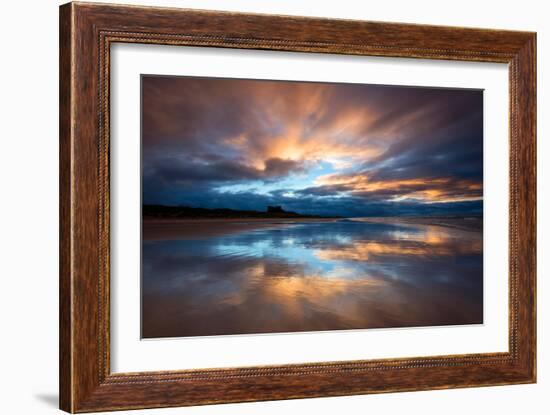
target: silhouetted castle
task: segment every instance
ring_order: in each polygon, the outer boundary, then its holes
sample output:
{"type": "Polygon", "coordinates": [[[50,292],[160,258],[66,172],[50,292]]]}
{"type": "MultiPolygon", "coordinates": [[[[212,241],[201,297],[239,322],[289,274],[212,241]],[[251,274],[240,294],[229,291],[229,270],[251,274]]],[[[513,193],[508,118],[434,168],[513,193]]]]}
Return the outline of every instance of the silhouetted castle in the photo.
{"type": "Polygon", "coordinates": [[[267,208],[267,212],[270,213],[285,213],[284,209],[280,206],[268,206],[267,208]]]}

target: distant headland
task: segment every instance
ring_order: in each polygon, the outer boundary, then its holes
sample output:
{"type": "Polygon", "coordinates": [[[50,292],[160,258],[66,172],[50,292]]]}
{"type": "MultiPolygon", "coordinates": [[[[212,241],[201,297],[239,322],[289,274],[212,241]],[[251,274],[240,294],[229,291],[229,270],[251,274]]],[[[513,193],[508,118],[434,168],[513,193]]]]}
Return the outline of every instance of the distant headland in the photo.
{"type": "Polygon", "coordinates": [[[142,215],[144,219],[176,219],[180,218],[185,219],[230,219],[253,218],[306,218],[315,219],[328,218],[332,219],[340,218],[340,216],[329,216],[307,215],[285,210],[280,206],[267,206],[266,211],[244,210],[237,210],[225,208],[212,209],[183,206],[147,205],[142,205],[142,215]]]}

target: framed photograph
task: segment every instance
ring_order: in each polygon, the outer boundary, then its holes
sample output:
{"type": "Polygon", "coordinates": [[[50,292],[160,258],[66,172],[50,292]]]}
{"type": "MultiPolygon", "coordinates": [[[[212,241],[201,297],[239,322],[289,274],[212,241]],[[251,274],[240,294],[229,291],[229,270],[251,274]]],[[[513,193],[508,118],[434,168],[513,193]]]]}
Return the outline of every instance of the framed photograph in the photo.
{"type": "Polygon", "coordinates": [[[81,3],[70,3],[60,7],[60,407],[69,413],[528,383],[536,382],[535,266],[536,254],[536,34],[524,32],[81,3]]]}

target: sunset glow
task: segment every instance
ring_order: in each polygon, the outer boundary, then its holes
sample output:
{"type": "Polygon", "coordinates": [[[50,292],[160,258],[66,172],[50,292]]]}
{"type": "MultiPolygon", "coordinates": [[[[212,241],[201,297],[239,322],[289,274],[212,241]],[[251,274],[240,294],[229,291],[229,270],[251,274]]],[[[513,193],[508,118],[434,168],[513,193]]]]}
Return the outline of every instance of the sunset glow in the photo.
{"type": "Polygon", "coordinates": [[[142,76],[143,203],[248,210],[264,210],[269,205],[281,205],[287,210],[308,214],[350,216],[461,214],[480,214],[482,210],[483,184],[483,91],[468,90],[370,85],[244,80],[204,78],[142,76]]]}

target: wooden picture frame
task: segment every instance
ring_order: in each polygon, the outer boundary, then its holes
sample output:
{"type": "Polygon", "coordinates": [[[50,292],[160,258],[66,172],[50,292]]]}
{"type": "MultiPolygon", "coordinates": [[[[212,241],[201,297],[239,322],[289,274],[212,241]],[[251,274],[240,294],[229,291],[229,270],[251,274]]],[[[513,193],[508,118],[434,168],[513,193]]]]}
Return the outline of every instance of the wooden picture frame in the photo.
{"type": "Polygon", "coordinates": [[[70,3],[60,7],[60,408],[69,412],[83,412],[328,396],[527,383],[536,382],[535,274],[536,268],[536,33],[312,18],[80,3],[70,3]],[[509,325],[509,352],[375,360],[294,364],[276,366],[135,373],[110,373],[109,268],[110,264],[109,223],[109,90],[110,46],[116,42],[268,50],[507,63],[509,67],[510,142],[509,325]]]}

